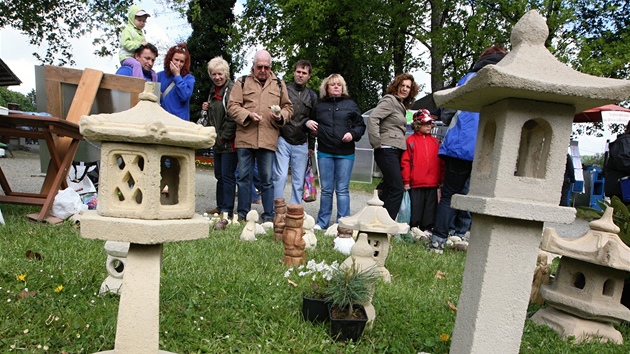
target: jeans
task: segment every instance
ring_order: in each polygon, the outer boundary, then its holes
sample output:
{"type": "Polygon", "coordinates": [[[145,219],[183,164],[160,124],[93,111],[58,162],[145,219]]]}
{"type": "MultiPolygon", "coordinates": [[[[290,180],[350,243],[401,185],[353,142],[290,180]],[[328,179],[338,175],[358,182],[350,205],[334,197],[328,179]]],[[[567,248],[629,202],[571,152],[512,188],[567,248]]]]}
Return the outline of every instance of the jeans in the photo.
{"type": "Polygon", "coordinates": [[[403,150],[395,148],[381,148],[374,150],[374,158],[383,175],[382,193],[384,206],[383,207],[387,210],[390,217],[395,221],[399,211],[404,192],[401,170],[401,159],[403,150]]]}
{"type": "Polygon", "coordinates": [[[354,160],[352,159],[327,157],[325,158],[318,158],[318,173],[321,186],[320,207],[316,224],[319,225],[322,229],[327,228],[332,214],[333,192],[335,192],[337,197],[337,217],[335,222],[338,222],[339,218],[350,215],[350,207],[349,186],[354,160]]]}
{"type": "MultiPolygon", "coordinates": [[[[260,201],[260,197],[257,190],[260,190],[260,176],[258,171],[258,167],[256,162],[254,162],[253,180],[251,186],[251,199],[252,203],[259,201],[260,201]]],[[[235,168],[235,180],[238,180],[239,170],[239,168],[235,168]]]]}
{"type": "Polygon", "coordinates": [[[217,207],[221,213],[226,212],[230,215],[232,215],[234,211],[234,207],[236,183],[235,172],[237,164],[237,155],[234,151],[233,153],[214,153],[214,173],[217,180],[216,189],[216,193],[217,207]]]}
{"type": "Polygon", "coordinates": [[[462,194],[465,189],[467,180],[469,179],[472,169],[472,161],[469,161],[445,156],[443,158],[445,162],[445,172],[441,198],[437,210],[435,224],[433,228],[433,233],[431,243],[436,242],[443,244],[448,236],[450,227],[455,217],[457,210],[451,208],[451,199],[454,194],[462,194]]]}
{"type": "Polygon", "coordinates": [[[252,179],[254,172],[254,164],[257,163],[260,176],[260,189],[262,198],[262,202],[264,213],[260,216],[264,222],[273,220],[274,210],[272,175],[275,151],[259,148],[260,149],[238,148],[237,151],[239,163],[239,173],[237,181],[238,187],[238,205],[237,210],[239,218],[245,219],[247,214],[251,209],[251,193],[252,179]]]}
{"type": "Polygon", "coordinates": [[[274,186],[274,198],[284,198],[284,191],[288,177],[289,167],[291,165],[292,187],[292,191],[290,200],[290,204],[301,204],[304,185],[305,175],[308,163],[308,142],[298,145],[293,145],[287,142],[283,137],[279,137],[275,158],[273,182],[274,186]]]}
{"type": "MultiPolygon", "coordinates": [[[[450,227],[450,230],[453,230],[452,234],[461,237],[465,235],[470,229],[472,221],[472,214],[468,211],[460,210],[456,210],[456,213],[453,222],[450,227]]],[[[469,191],[470,179],[469,177],[465,185],[463,190],[459,194],[467,195],[469,191]]]]}

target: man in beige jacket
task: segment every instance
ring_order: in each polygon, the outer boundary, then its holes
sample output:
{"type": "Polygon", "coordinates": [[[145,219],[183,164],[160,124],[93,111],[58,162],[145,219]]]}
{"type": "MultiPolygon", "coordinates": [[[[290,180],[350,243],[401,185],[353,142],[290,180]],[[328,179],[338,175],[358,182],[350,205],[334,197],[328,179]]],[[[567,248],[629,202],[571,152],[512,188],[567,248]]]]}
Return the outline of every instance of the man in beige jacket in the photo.
{"type": "Polygon", "coordinates": [[[280,127],[284,125],[290,118],[293,112],[293,106],[288,96],[285,83],[271,72],[271,55],[265,50],[260,50],[255,54],[251,73],[238,79],[231,92],[228,104],[228,111],[237,124],[235,140],[235,145],[239,162],[237,183],[238,187],[238,203],[237,210],[239,220],[245,220],[247,214],[251,209],[251,187],[254,164],[257,163],[261,181],[261,194],[264,211],[261,215],[263,222],[272,221],[274,214],[272,173],[280,127]],[[279,106],[279,112],[273,110],[274,106],[279,106]]]}

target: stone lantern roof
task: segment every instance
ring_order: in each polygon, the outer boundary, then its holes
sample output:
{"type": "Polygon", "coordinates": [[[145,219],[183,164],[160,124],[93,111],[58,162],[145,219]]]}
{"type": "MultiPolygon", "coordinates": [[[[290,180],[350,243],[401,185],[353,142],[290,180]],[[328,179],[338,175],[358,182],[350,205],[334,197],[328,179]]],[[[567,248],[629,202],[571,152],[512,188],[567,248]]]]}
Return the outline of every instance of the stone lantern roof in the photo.
{"type": "Polygon", "coordinates": [[[121,142],[164,145],[197,149],[207,148],[213,146],[216,138],[214,127],[206,127],[185,121],[165,111],[158,103],[158,97],[153,94],[154,83],[147,82],[143,93],[139,95],[140,100],[137,105],[126,111],[110,114],[101,114],[81,117],[79,124],[81,134],[88,140],[95,141],[121,142]]]}
{"type": "Polygon", "coordinates": [[[391,218],[385,208],[383,208],[384,203],[378,198],[377,191],[375,190],[373,198],[368,201],[366,206],[358,213],[354,215],[340,218],[339,221],[339,226],[354,230],[358,230],[362,232],[390,234],[401,233],[407,233],[409,229],[409,225],[402,223],[398,223],[391,218]]]}
{"type": "Polygon", "coordinates": [[[626,272],[630,271],[630,248],[618,237],[619,227],[614,224],[613,219],[613,207],[607,207],[603,215],[599,220],[590,221],[589,225],[590,229],[583,235],[577,238],[563,238],[557,235],[554,228],[545,228],[543,236],[543,240],[540,248],[546,251],[590,263],[621,270],[626,272]]]}
{"type": "Polygon", "coordinates": [[[512,49],[497,65],[488,65],[481,70],[463,86],[434,93],[434,100],[438,106],[478,112],[483,107],[507,98],[517,98],[562,103],[574,105],[577,113],[590,108],[626,100],[630,95],[630,81],[624,80],[601,78],[581,73],[572,69],[556,59],[544,45],[549,32],[545,20],[536,10],[531,10],[520,19],[513,29],[511,36],[512,49]]]}

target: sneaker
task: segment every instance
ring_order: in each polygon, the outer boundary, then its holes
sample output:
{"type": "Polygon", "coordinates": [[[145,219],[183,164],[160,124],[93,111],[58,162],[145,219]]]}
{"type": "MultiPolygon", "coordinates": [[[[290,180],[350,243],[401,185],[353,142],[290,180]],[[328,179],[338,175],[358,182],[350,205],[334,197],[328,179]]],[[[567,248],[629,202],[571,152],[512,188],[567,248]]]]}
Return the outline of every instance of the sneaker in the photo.
{"type": "Polygon", "coordinates": [[[206,210],[206,213],[209,215],[220,214],[220,210],[216,207],[215,208],[206,210]]]}
{"type": "Polygon", "coordinates": [[[313,227],[313,230],[316,230],[321,231],[322,229],[322,227],[317,224],[313,227]]]}
{"type": "Polygon", "coordinates": [[[429,243],[429,244],[427,248],[430,252],[433,252],[439,254],[443,254],[444,246],[444,244],[436,241],[429,243]]]}

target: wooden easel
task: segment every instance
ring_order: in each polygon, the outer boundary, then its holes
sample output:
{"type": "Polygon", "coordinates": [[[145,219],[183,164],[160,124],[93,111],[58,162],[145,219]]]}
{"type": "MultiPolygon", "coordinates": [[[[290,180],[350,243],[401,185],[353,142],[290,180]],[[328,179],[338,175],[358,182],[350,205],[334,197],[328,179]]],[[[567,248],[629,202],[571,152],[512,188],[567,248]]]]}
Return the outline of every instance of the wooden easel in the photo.
{"type": "Polygon", "coordinates": [[[8,115],[5,132],[12,136],[40,138],[46,141],[50,154],[51,161],[48,166],[45,179],[39,194],[26,194],[12,191],[0,168],[0,185],[5,192],[5,196],[0,196],[0,202],[34,205],[42,205],[41,212],[28,215],[30,220],[58,223],[60,219],[49,216],[56,194],[59,189],[67,188],[66,178],[78,148],[78,144],[82,137],[79,133],[78,123],[81,116],[89,114],[97,96],[99,89],[116,90],[130,93],[129,107],[135,106],[139,102],[138,94],[142,92],[146,81],[142,79],[110,74],[105,74],[101,71],[87,68],[83,70],[52,66],[44,66],[46,85],[46,111],[56,118],[35,116],[25,117],[21,115],[8,115]],[[78,85],[67,114],[64,118],[63,110],[64,106],[62,84],[78,85]],[[17,129],[18,124],[27,126],[31,125],[40,128],[36,132],[17,129]]]}

